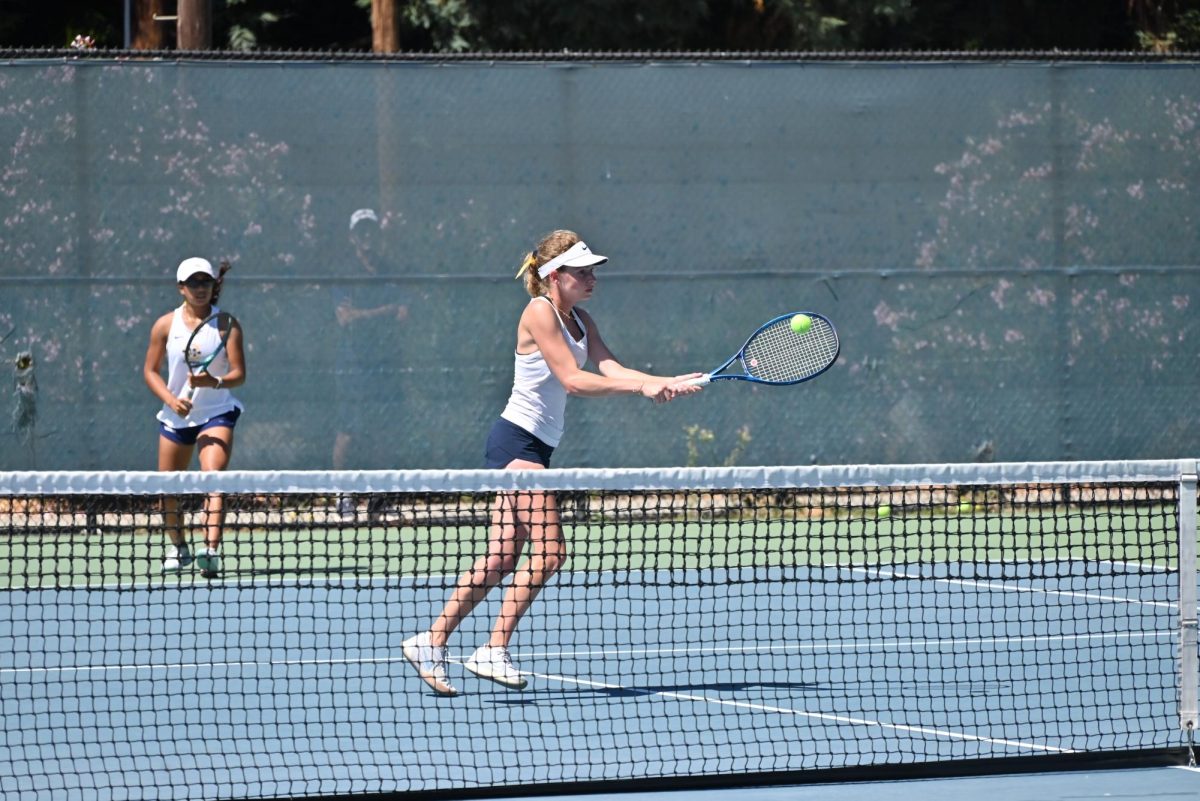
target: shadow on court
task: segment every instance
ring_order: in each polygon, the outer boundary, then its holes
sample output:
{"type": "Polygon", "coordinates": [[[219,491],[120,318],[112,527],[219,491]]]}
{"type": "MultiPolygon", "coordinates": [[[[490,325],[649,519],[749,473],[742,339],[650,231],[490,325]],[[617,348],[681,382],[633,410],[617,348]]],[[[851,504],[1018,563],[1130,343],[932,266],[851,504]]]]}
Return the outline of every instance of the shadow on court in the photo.
{"type": "Polygon", "coordinates": [[[669,684],[626,687],[583,687],[535,688],[518,691],[497,690],[470,694],[490,696],[487,700],[493,703],[514,704],[536,704],[542,701],[562,703],[564,699],[576,698],[581,699],[601,697],[617,699],[625,699],[661,695],[692,695],[707,692],[732,693],[762,691],[780,691],[788,693],[815,689],[818,685],[805,682],[720,682],[716,683],[669,684]]]}

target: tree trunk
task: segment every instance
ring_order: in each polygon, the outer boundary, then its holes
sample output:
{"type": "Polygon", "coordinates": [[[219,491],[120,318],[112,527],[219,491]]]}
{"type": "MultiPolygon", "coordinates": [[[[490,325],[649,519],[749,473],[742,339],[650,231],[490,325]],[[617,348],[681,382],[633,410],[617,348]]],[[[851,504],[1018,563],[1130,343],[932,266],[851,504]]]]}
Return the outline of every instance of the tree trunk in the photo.
{"type": "Polygon", "coordinates": [[[212,49],[211,0],[178,0],[177,46],[179,50],[195,51],[212,49]]]}
{"type": "Polygon", "coordinates": [[[163,14],[163,6],[164,0],[134,0],[133,15],[133,29],[131,47],[136,50],[160,50],[166,48],[166,35],[165,22],[155,21],[154,16],[163,14]]]}
{"type": "Polygon", "coordinates": [[[372,0],[372,6],[371,17],[373,34],[372,39],[372,48],[374,52],[381,53],[397,52],[399,48],[399,22],[397,12],[397,0],[372,0]]]}
{"type": "MultiPolygon", "coordinates": [[[[400,163],[397,151],[400,134],[396,129],[397,124],[394,93],[395,76],[394,71],[378,69],[375,73],[376,101],[376,147],[378,159],[378,173],[377,184],[379,208],[384,214],[391,214],[399,208],[400,174],[400,163]]],[[[372,12],[371,16],[373,33],[372,50],[378,53],[392,53],[400,50],[397,0],[372,0],[372,12]]]]}

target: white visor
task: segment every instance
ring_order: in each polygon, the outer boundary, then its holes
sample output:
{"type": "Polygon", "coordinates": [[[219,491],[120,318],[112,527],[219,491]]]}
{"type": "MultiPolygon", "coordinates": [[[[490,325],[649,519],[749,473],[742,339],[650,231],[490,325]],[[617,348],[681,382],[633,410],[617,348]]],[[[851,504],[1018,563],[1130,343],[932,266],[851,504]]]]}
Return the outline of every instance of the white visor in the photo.
{"type": "Polygon", "coordinates": [[[569,249],[555,257],[539,268],[539,277],[543,279],[556,270],[565,267],[583,267],[600,265],[606,262],[608,258],[593,253],[583,241],[579,241],[569,249]]]}
{"type": "Polygon", "coordinates": [[[356,225],[364,220],[368,220],[378,224],[379,220],[375,212],[371,209],[364,208],[355,211],[351,216],[349,226],[351,232],[356,226],[356,225]]]}

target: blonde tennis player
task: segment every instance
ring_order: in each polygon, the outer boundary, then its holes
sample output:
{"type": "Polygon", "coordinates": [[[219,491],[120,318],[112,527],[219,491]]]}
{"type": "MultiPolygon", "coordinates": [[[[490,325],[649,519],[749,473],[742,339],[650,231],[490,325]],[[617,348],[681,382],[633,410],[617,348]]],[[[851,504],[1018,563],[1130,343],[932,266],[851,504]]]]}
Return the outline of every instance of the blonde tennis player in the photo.
{"type": "MultiPolygon", "coordinates": [[[[660,404],[701,389],[682,382],[700,373],[671,377],[653,376],[622,366],[605,344],[593,317],[577,305],[591,297],[596,283],[594,270],[608,259],[592,252],[574,231],[560,230],[548,234],[526,258],[517,278],[524,277],[531,299],[518,322],[513,386],[507,405],[492,427],[486,444],[486,466],[493,469],[534,470],[549,468],[552,453],[563,435],[567,396],[638,395],[660,404]],[[599,374],[582,369],[589,361],[597,367],[599,374]]],[[[554,495],[546,491],[499,493],[493,506],[487,550],[462,577],[432,628],[403,642],[403,653],[419,675],[439,695],[452,696],[458,693],[447,677],[447,640],[474,608],[507,576],[513,575],[489,639],[464,664],[471,673],[513,689],[523,689],[528,681],[512,663],[508,646],[521,619],[544,586],[563,565],[568,555],[554,495]],[[527,561],[517,569],[519,559],[527,546],[530,552],[527,561]]]]}

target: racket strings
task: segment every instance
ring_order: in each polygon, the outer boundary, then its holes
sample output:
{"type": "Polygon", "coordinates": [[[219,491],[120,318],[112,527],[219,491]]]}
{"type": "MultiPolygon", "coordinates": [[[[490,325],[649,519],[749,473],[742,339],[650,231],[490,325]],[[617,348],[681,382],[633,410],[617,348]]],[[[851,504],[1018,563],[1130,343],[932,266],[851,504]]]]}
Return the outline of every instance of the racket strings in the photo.
{"type": "Polygon", "coordinates": [[[816,375],[829,366],[838,354],[838,342],[836,333],[830,324],[821,318],[813,316],[811,329],[801,335],[791,331],[789,319],[785,318],[763,329],[746,345],[742,359],[746,372],[750,375],[765,381],[780,382],[796,381],[816,375]]]}

